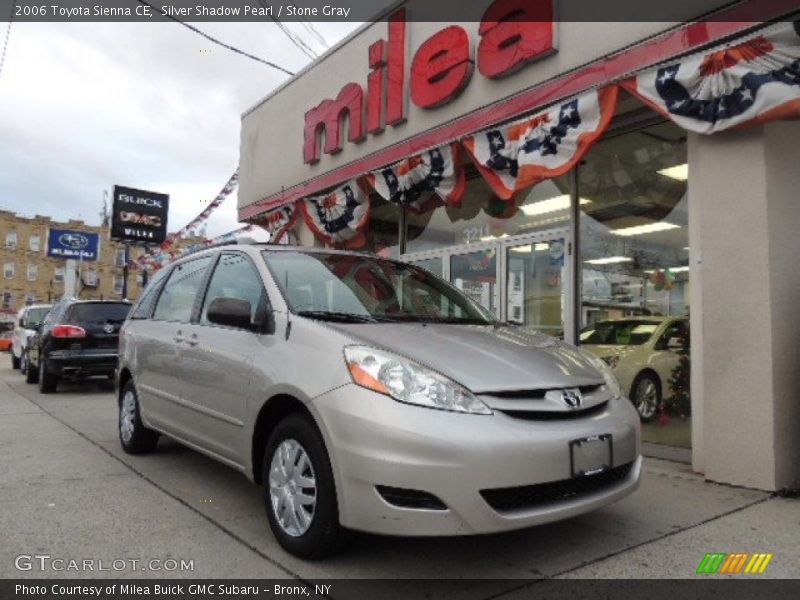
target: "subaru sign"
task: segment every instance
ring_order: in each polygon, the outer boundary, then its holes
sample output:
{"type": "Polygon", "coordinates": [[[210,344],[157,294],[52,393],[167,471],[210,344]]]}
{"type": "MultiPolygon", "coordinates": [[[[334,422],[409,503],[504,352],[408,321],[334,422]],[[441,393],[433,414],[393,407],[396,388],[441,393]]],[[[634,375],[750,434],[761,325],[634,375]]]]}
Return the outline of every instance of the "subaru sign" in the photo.
{"type": "Polygon", "coordinates": [[[111,225],[111,239],[131,242],[160,244],[166,239],[169,196],[165,194],[136,189],[116,185],[114,189],[111,225]]]}
{"type": "Polygon", "coordinates": [[[95,233],[51,228],[48,233],[47,252],[48,257],[71,259],[78,259],[86,261],[94,261],[98,259],[99,251],[99,234],[95,233]]]}

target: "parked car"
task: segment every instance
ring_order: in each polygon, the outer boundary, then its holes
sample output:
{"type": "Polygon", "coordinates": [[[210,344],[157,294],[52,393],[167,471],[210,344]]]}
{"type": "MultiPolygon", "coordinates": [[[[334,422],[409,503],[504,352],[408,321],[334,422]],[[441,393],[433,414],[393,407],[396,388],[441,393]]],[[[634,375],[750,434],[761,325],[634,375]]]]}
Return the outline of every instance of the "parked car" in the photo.
{"type": "Polygon", "coordinates": [[[15,369],[20,369],[24,374],[27,367],[27,363],[26,351],[29,339],[34,335],[38,327],[52,306],[51,304],[36,304],[24,307],[17,313],[12,341],[12,367],[15,369]]]}
{"type": "Polygon", "coordinates": [[[0,334],[0,352],[11,352],[12,345],[12,341],[13,331],[6,331],[1,333],[0,334]]]}
{"type": "Polygon", "coordinates": [[[669,394],[668,383],[674,369],[678,364],[683,338],[687,331],[689,320],[685,317],[655,317],[647,316],[602,321],[583,329],[580,335],[581,346],[598,356],[612,369],[623,391],[628,393],[643,422],[651,421],[658,415],[658,408],[665,394],[669,394]]]}
{"type": "Polygon", "coordinates": [[[106,301],[63,299],[53,305],[35,335],[31,337],[26,354],[28,362],[26,381],[30,383],[38,382],[41,393],[51,393],[56,391],[59,379],[79,379],[92,376],[113,377],[117,365],[119,330],[133,304],[126,301],[106,301]]]}
{"type": "Polygon", "coordinates": [[[574,516],[616,501],[636,489],[641,470],[639,418],[606,365],[588,352],[518,326],[502,324],[453,286],[421,268],[364,254],[333,250],[244,244],[207,249],[183,258],[158,273],[131,312],[121,331],[118,375],[119,435],[123,450],[135,454],[153,451],[161,433],[236,469],[263,485],[267,519],[277,540],[288,551],[304,558],[333,552],[348,529],[396,535],[458,535],[512,530],[574,516]]]}

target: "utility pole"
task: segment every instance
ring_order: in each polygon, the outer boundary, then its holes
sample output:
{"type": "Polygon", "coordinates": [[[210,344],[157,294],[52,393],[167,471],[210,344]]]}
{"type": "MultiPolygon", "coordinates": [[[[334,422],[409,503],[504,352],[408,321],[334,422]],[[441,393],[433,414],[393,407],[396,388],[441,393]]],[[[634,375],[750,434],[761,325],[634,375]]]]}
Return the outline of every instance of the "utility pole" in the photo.
{"type": "Polygon", "coordinates": [[[130,249],[128,243],[124,243],[124,259],[123,272],[122,299],[127,299],[128,295],[128,269],[129,253],[130,249]]]}

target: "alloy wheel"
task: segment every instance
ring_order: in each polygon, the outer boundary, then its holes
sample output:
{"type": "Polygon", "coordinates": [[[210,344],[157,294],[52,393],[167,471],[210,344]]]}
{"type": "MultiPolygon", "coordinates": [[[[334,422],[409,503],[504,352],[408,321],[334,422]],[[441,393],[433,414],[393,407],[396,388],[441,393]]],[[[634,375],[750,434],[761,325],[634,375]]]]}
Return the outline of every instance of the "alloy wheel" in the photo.
{"type": "Polygon", "coordinates": [[[120,420],[119,424],[121,437],[126,444],[130,442],[134,433],[136,410],[136,399],[134,394],[130,389],[124,393],[120,412],[120,420]]]}
{"type": "Polygon", "coordinates": [[[317,491],[314,470],[306,450],[295,439],[285,439],[276,448],[271,461],[269,478],[270,496],[273,513],[278,524],[284,532],[293,537],[302,536],[310,527],[314,516],[317,498],[317,491]]]}
{"type": "Polygon", "coordinates": [[[643,419],[650,419],[656,413],[658,406],[658,390],[655,382],[648,378],[644,378],[638,384],[636,390],[637,410],[643,419]]]}

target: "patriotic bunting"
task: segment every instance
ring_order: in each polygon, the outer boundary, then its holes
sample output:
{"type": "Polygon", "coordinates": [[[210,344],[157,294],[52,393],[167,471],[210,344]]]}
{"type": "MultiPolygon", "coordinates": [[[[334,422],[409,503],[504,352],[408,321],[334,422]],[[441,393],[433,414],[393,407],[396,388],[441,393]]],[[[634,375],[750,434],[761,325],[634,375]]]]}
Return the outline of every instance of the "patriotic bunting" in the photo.
{"type": "Polygon", "coordinates": [[[463,144],[472,156],[479,170],[497,195],[503,199],[510,199],[515,192],[550,178],[556,177],[570,170],[580,159],[605,130],[614,112],[618,90],[617,86],[613,85],[599,91],[593,90],[521,121],[483,131],[465,138],[463,144]]]}
{"type": "Polygon", "coordinates": [[[427,151],[419,155],[403,160],[367,175],[366,179],[376,192],[385,199],[395,204],[407,206],[417,212],[427,212],[433,203],[438,203],[436,196],[447,204],[459,206],[465,187],[465,178],[458,144],[454,143],[427,151]]]}
{"type": "Polygon", "coordinates": [[[369,199],[357,182],[353,180],[335,189],[328,194],[306,198],[298,203],[307,224],[314,234],[321,240],[332,245],[345,245],[349,247],[362,247],[366,240],[364,232],[369,222],[370,210],[369,199]]]}
{"type": "Polygon", "coordinates": [[[140,268],[146,265],[153,265],[161,263],[169,254],[168,250],[177,240],[181,239],[194,232],[197,227],[208,219],[210,216],[238,186],[239,171],[238,166],[236,170],[232,175],[218,194],[201,212],[180,230],[172,234],[159,246],[153,248],[138,258],[134,261],[130,261],[129,266],[136,268],[140,268]],[[162,260],[155,259],[160,256],[162,260]]]}
{"type": "Polygon", "coordinates": [[[744,127],[774,120],[800,118],[800,21],[782,23],[765,29],[743,42],[710,52],[706,51],[677,60],[641,74],[623,83],[626,89],[685,129],[694,132],[708,134],[734,127],[744,127]]]}
{"type": "Polygon", "coordinates": [[[270,243],[280,244],[285,234],[295,226],[299,214],[296,204],[292,203],[280,207],[269,212],[260,220],[255,223],[270,233],[270,243]]]}

